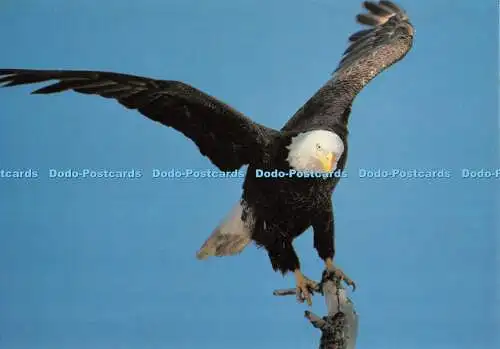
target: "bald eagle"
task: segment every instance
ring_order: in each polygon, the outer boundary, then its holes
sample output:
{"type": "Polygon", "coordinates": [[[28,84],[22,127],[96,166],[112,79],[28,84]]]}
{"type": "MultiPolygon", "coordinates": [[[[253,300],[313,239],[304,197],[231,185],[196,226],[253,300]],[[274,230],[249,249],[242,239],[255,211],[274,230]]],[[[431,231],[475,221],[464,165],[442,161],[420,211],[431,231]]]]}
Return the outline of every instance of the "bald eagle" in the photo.
{"type": "Polygon", "coordinates": [[[355,285],[333,262],[335,252],[334,237],[334,219],[331,195],[339,180],[339,176],[313,176],[306,178],[296,175],[284,178],[263,178],[257,175],[258,170],[279,170],[289,174],[310,171],[327,174],[344,169],[347,157],[347,126],[352,104],[356,96],[369,81],[386,69],[403,58],[412,47],[414,30],[404,10],[389,1],[364,1],[363,6],[369,12],[356,15],[358,23],[369,26],[349,36],[349,44],[332,76],[296,113],[279,131],[254,122],[248,117],[221,101],[183,82],[157,79],[104,71],[63,70],[0,69],[0,83],[3,87],[57,80],[51,84],[32,92],[34,94],[50,94],[70,90],[114,99],[127,108],[137,110],[146,117],[181,132],[196,144],[200,152],[222,171],[234,171],[248,164],[242,196],[228,215],[215,229],[197,253],[199,260],[212,256],[226,256],[238,254],[252,241],[267,251],[273,269],[284,274],[294,272],[299,301],[310,300],[310,280],[302,274],[299,259],[292,245],[293,240],[312,226],[314,246],[328,271],[336,273],[348,283],[355,285]]]}

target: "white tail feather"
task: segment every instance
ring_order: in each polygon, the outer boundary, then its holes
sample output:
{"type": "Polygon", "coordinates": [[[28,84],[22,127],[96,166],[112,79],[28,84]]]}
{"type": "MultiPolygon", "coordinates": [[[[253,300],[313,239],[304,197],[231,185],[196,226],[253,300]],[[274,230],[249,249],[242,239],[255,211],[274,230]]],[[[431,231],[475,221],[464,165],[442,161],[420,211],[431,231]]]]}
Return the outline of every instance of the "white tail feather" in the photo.
{"type": "Polygon", "coordinates": [[[253,217],[244,203],[237,203],[226,217],[211,234],[197,253],[197,259],[205,259],[211,256],[229,256],[241,253],[246,246],[251,242],[252,229],[253,221],[253,217]],[[242,220],[242,216],[244,209],[247,215],[245,221],[242,220]]]}

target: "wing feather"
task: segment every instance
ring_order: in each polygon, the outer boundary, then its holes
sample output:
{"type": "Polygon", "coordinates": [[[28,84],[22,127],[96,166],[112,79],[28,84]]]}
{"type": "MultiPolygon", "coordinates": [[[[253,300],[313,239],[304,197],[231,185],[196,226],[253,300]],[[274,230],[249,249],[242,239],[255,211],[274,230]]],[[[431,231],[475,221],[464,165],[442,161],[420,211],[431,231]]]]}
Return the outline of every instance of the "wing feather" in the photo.
{"type": "Polygon", "coordinates": [[[362,6],[369,12],[356,15],[357,21],[361,24],[371,26],[371,28],[361,30],[353,34],[349,38],[350,43],[344,53],[331,79],[324,84],[295,114],[281,130],[285,131],[315,126],[328,127],[341,126],[346,127],[352,103],[357,94],[377,75],[405,57],[412,47],[415,31],[405,11],[390,1],[381,1],[377,2],[365,1],[362,6]]]}
{"type": "Polygon", "coordinates": [[[0,69],[0,86],[8,87],[56,80],[56,82],[33,91],[32,94],[51,94],[71,90],[84,94],[100,95],[105,98],[114,99],[127,108],[137,110],[145,116],[166,126],[173,127],[195,142],[201,153],[209,158],[216,166],[225,171],[237,169],[244,165],[256,161],[272,136],[276,131],[254,122],[233,108],[213,97],[185,83],[177,81],[160,80],[125,74],[97,71],[6,69],[0,69]]]}

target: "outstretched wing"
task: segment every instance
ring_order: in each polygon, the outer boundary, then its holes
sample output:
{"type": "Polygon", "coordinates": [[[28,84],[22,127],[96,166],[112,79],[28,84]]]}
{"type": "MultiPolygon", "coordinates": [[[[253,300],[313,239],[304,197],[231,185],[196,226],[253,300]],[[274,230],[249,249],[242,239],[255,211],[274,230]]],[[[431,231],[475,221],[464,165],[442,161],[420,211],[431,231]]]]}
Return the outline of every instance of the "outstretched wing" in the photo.
{"type": "Polygon", "coordinates": [[[276,131],[256,123],[224,103],[187,84],[177,81],[168,81],[117,73],[92,71],[48,70],[7,69],[0,69],[0,86],[4,87],[57,80],[57,82],[32,92],[34,94],[48,94],[71,90],[81,93],[99,95],[103,97],[115,99],[126,108],[135,109],[147,117],[162,124],[176,129],[195,142],[202,154],[206,156],[223,171],[234,170],[251,162],[259,156],[272,134],[276,131]]]}
{"type": "Polygon", "coordinates": [[[403,58],[408,53],[412,46],[415,31],[404,10],[391,2],[382,0],[377,3],[366,0],[363,5],[369,12],[364,14],[358,14],[356,18],[359,23],[372,27],[358,31],[349,37],[350,43],[331,79],[311,98],[302,106],[283,128],[283,130],[299,129],[304,127],[333,125],[338,124],[346,126],[350,112],[351,106],[354,99],[364,86],[380,73],[403,58]]]}

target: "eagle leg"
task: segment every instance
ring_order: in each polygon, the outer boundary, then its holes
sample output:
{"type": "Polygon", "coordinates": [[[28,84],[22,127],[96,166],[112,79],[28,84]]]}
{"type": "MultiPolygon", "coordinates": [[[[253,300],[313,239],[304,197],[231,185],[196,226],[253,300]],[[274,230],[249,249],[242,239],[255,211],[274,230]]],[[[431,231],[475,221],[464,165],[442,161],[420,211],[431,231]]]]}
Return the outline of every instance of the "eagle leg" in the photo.
{"type": "Polygon", "coordinates": [[[326,270],[329,275],[334,274],[334,275],[338,280],[342,280],[343,281],[349,286],[351,286],[353,291],[355,291],[356,287],[356,286],[355,282],[351,279],[339,268],[335,266],[334,265],[332,259],[328,258],[325,262],[326,266],[326,270]]]}
{"type": "Polygon", "coordinates": [[[297,301],[301,303],[306,301],[309,306],[312,306],[312,300],[311,296],[316,285],[316,283],[303,275],[299,268],[294,272],[296,283],[296,289],[297,301]]]}

